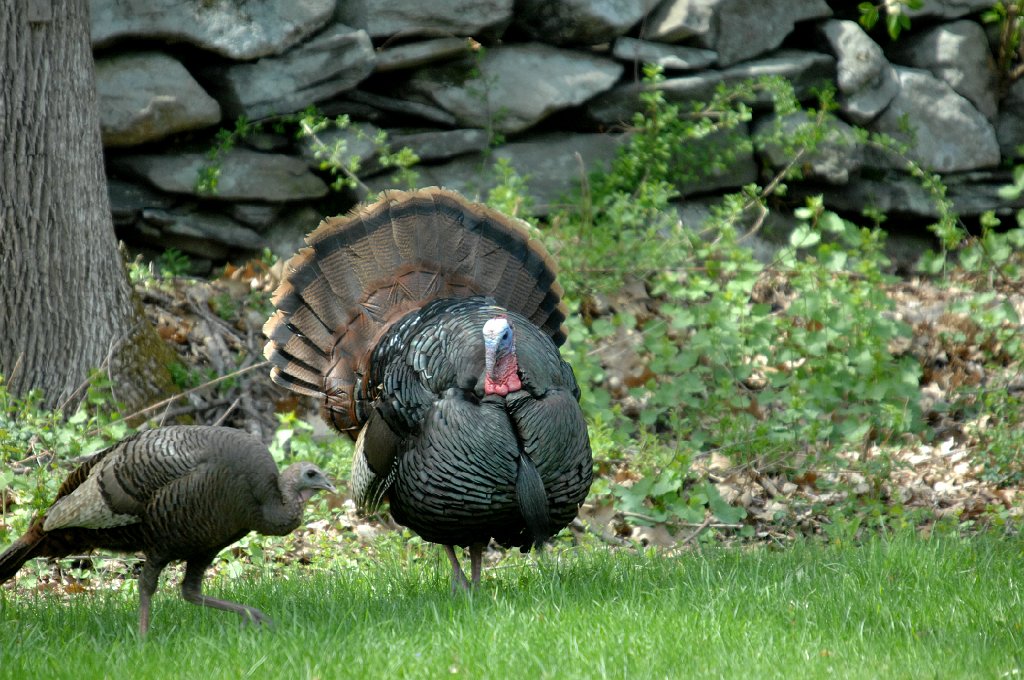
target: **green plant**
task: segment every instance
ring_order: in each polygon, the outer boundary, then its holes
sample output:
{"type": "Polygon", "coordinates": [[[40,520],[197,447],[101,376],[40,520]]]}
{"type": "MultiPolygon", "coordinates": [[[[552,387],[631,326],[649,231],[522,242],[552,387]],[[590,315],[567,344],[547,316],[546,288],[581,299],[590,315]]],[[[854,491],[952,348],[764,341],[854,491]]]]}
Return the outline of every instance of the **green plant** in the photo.
{"type": "Polygon", "coordinates": [[[978,415],[967,428],[968,434],[977,438],[978,459],[983,467],[981,474],[982,479],[994,482],[1000,486],[1011,486],[1020,484],[1024,479],[1024,399],[1017,395],[1009,394],[1004,390],[984,390],[976,394],[978,415]]]}
{"type": "MultiPolygon", "coordinates": [[[[761,263],[746,244],[748,234],[759,229],[787,189],[786,181],[800,174],[801,160],[828,137],[833,93],[822,92],[818,108],[806,110],[806,122],[793,131],[778,127],[753,140],[739,134],[750,115],[749,102],[767,95],[782,115],[801,110],[787,82],[770,78],[720,89],[710,103],[685,111],[664,99],[659,70],[648,69],[642,111],[635,116],[630,137],[606,172],[592,173],[579,200],[552,216],[545,237],[560,261],[570,315],[564,354],[575,368],[585,409],[606,448],[629,452],[625,462],[641,481],[602,487],[597,493],[613,494],[619,507],[643,521],[691,520],[708,510],[721,521],[742,518],[742,511],[727,508],[690,467],[695,457],[715,451],[737,464],[772,469],[846,466],[842,451],[895,440],[921,429],[917,399],[921,368],[913,357],[894,354],[890,348],[908,339],[911,329],[891,316],[892,304],[885,293],[884,233],[877,227],[861,227],[825,209],[820,198],[812,198],[794,214],[801,221],[772,263],[761,263]],[[682,225],[672,205],[683,185],[728,163],[733,154],[770,143],[784,149],[793,161],[763,185],[751,185],[723,199],[703,225],[682,225]],[[623,299],[624,284],[633,293],[603,312],[597,300],[623,299]],[[726,139],[726,145],[699,145],[708,138],[726,139]],[[600,362],[604,352],[614,352],[615,362],[600,362]]],[[[502,205],[514,205],[522,187],[505,178],[502,205]]],[[[877,472],[884,475],[888,459],[883,454],[872,459],[877,472]]],[[[863,133],[858,142],[884,143],[863,133]]]]}
{"type": "Polygon", "coordinates": [[[346,479],[351,465],[353,446],[348,438],[332,433],[321,440],[314,438],[312,425],[294,412],[277,413],[278,425],[269,448],[276,461],[280,462],[302,460],[314,462],[336,479],[346,479]]]}
{"type": "Polygon", "coordinates": [[[168,248],[158,257],[157,262],[161,277],[166,278],[172,278],[188,274],[191,268],[191,263],[189,257],[185,254],[178,250],[173,248],[168,248]]]}
{"type": "Polygon", "coordinates": [[[491,92],[496,82],[496,76],[487,76],[483,70],[483,62],[488,51],[483,45],[475,44],[473,52],[474,65],[468,72],[468,79],[475,82],[467,87],[467,93],[478,101],[485,114],[484,126],[487,136],[489,150],[505,143],[505,136],[499,129],[501,123],[508,115],[508,111],[504,106],[494,110],[491,103],[491,92]]]}
{"type": "MultiPolygon", "coordinates": [[[[358,174],[363,169],[360,156],[349,152],[349,138],[341,134],[329,144],[321,136],[328,131],[350,131],[355,141],[366,141],[366,131],[352,126],[350,118],[344,115],[329,119],[312,106],[302,112],[269,118],[253,122],[242,116],[238,118],[232,130],[222,129],[215,135],[214,144],[207,153],[210,163],[201,169],[196,179],[196,190],[202,195],[217,194],[221,159],[240,142],[262,131],[268,126],[277,134],[289,134],[297,140],[304,140],[319,163],[320,169],[328,172],[333,178],[330,186],[337,192],[345,188],[356,189],[365,197],[370,189],[360,180],[358,174]]],[[[375,162],[382,168],[395,168],[394,183],[413,186],[418,175],[412,168],[420,160],[410,148],[404,147],[396,152],[390,149],[385,131],[379,130],[371,140],[376,152],[375,162]]]]}
{"type": "Polygon", "coordinates": [[[1024,25],[1024,0],[997,0],[990,9],[982,14],[982,20],[986,23],[999,25],[999,38],[996,63],[1003,91],[1012,83],[1024,75],[1024,25]]]}
{"type": "Polygon", "coordinates": [[[102,372],[93,372],[85,386],[86,394],[73,414],[65,418],[61,410],[51,411],[40,408],[41,394],[35,391],[19,397],[10,393],[0,375],[0,491],[0,501],[8,497],[15,497],[18,502],[9,508],[7,502],[0,502],[0,543],[8,542],[11,530],[18,534],[25,529],[34,513],[51,503],[61,481],[75,458],[101,449],[131,432],[132,428],[120,417],[119,406],[111,401],[109,378],[102,372]]]}
{"type": "Polygon", "coordinates": [[[903,30],[909,30],[911,24],[910,19],[904,10],[908,9],[917,10],[923,6],[925,0],[895,0],[876,4],[869,2],[863,2],[858,5],[861,25],[870,30],[875,26],[881,16],[881,12],[884,10],[884,19],[887,32],[892,40],[896,40],[903,30]]]}

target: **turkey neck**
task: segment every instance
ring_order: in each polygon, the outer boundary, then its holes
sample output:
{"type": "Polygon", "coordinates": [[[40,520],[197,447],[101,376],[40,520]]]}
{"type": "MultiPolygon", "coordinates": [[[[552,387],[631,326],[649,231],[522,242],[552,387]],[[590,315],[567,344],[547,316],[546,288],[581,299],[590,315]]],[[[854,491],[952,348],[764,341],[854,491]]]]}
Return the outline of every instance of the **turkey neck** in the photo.
{"type": "Polygon", "coordinates": [[[283,471],[279,477],[277,487],[268,494],[269,498],[264,501],[261,507],[260,524],[253,528],[259,533],[270,535],[285,535],[297,528],[301,521],[305,503],[309,496],[298,489],[298,483],[299,467],[293,465],[283,471]]]}

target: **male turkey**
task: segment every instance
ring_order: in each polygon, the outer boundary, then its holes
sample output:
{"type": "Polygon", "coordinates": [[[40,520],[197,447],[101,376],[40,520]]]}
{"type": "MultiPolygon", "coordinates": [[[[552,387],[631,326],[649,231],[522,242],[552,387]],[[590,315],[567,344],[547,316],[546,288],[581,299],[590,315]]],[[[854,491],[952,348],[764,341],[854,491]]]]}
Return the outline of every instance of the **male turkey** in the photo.
{"type": "Polygon", "coordinates": [[[589,491],[592,474],[591,450],[573,371],[556,349],[566,338],[562,324],[566,313],[552,260],[521,223],[451,191],[431,188],[412,192],[385,192],[376,203],[358,209],[344,217],[327,219],[305,239],[308,244],[288,262],[287,276],[272,299],[277,309],[264,328],[274,381],[296,392],[318,398],[326,422],[357,440],[352,473],[353,496],[360,510],[372,510],[387,496],[393,518],[428,540],[444,546],[453,568],[453,587],[470,587],[452,547],[470,547],[472,585],[479,584],[482,551],[491,538],[506,546],[538,546],[572,520],[589,491]]]}
{"type": "Polygon", "coordinates": [[[252,531],[272,535],[287,535],[299,525],[305,504],[317,490],[337,491],[321,470],[311,463],[295,463],[280,473],[267,448],[248,433],[224,427],[172,426],[137,433],[87,459],[63,481],[53,505],[33,521],[27,532],[0,555],[0,584],[12,578],[27,560],[34,557],[62,557],[97,548],[125,552],[143,552],[146,559],[139,578],[140,610],[139,630],[144,636],[148,630],[150,602],[163,568],[177,558],[188,562],[180,590],[183,598],[190,603],[234,612],[254,623],[269,623],[267,616],[251,607],[202,595],[202,576],[218,552],[252,531]]]}

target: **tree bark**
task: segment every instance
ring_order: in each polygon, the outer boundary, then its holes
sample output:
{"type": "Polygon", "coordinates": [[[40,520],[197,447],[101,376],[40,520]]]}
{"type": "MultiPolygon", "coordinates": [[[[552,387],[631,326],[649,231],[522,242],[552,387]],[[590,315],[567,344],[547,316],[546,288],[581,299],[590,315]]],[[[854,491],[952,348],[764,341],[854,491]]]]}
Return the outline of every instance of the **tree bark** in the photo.
{"type": "Polygon", "coordinates": [[[75,403],[90,369],[103,368],[110,376],[115,398],[131,408],[165,392],[170,385],[168,368],[170,352],[145,318],[130,285],[112,225],[106,185],[91,48],[88,0],[5,0],[0,3],[0,371],[14,394],[40,388],[45,406],[75,403]]]}

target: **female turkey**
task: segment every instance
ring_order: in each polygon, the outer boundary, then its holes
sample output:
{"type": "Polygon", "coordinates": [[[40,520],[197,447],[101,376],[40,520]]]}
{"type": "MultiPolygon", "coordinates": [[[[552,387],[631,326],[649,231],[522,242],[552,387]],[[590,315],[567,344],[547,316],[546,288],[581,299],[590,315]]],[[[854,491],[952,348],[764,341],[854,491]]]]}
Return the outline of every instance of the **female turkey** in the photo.
{"type": "Polygon", "coordinates": [[[88,458],[65,479],[53,504],[33,522],[26,533],[0,555],[0,584],[12,578],[26,561],[34,557],[62,557],[98,548],[123,552],[143,552],[146,560],[139,577],[140,611],[139,630],[144,636],[148,630],[150,602],[163,569],[171,560],[186,560],[187,564],[180,591],[186,602],[234,612],[256,624],[270,621],[256,608],[202,595],[203,573],[221,550],[252,531],[272,535],[286,535],[299,526],[305,504],[318,490],[337,491],[321,470],[311,463],[295,463],[280,473],[267,448],[248,433],[224,427],[172,426],[140,432],[88,458]]]}
{"type": "Polygon", "coordinates": [[[325,221],[305,239],[309,245],[289,260],[286,278],[273,297],[277,310],[265,326],[274,381],[294,391],[318,398],[324,420],[357,441],[351,481],[356,504],[363,510],[374,509],[386,496],[394,519],[429,540],[444,545],[453,568],[453,586],[469,587],[452,546],[470,547],[472,585],[479,584],[482,551],[491,538],[506,546],[538,546],[572,520],[588,492],[593,474],[590,446],[573,371],[560,357],[565,311],[552,260],[521,223],[450,191],[432,188],[411,192],[385,192],[376,203],[325,221]]]}

